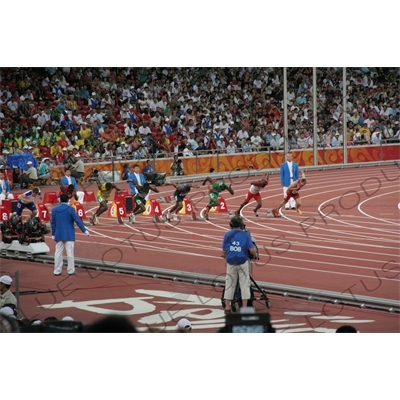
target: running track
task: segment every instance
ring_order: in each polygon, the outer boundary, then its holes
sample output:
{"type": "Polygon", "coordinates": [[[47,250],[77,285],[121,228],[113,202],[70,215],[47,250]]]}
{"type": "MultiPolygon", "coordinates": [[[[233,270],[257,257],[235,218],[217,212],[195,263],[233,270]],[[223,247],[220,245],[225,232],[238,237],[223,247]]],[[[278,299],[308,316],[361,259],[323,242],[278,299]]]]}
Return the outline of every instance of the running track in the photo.
{"type": "MultiPolygon", "coordinates": [[[[261,260],[252,266],[255,280],[338,292],[400,300],[399,235],[399,192],[400,172],[397,165],[306,172],[308,184],[302,189],[303,214],[300,218],[293,210],[284,210],[281,218],[266,217],[265,210],[276,206],[283,196],[278,174],[271,175],[269,185],[262,191],[263,207],[258,218],[253,215],[254,202],[242,210],[246,223],[260,250],[261,260]]],[[[119,225],[115,219],[101,216],[99,225],[88,227],[92,235],[88,238],[78,231],[75,252],[76,257],[181,270],[223,276],[225,272],[224,262],[220,257],[220,246],[223,234],[229,229],[229,215],[225,213],[210,213],[210,221],[192,221],[188,215],[182,215],[179,222],[155,223],[147,216],[138,216],[135,224],[119,225]]],[[[95,280],[86,276],[88,272],[78,270],[78,275],[70,279],[69,287],[80,287],[67,296],[68,300],[107,300],[114,304],[115,299],[125,298],[126,290],[132,295],[132,286],[137,294],[162,299],[150,313],[161,315],[160,304],[176,304],[179,296],[195,292],[209,300],[218,313],[209,318],[204,326],[198,325],[199,331],[213,331],[220,321],[220,293],[215,294],[215,289],[175,282],[159,282],[151,279],[123,276],[122,284],[116,285],[115,273],[102,273],[101,280],[96,280],[96,290],[92,287],[95,280]],[[150,292],[139,292],[136,285],[149,287],[150,292]],[[89,278],[88,291],[80,284],[89,278]],[[166,300],[164,294],[173,298],[166,300]],[[208,322],[215,318],[215,324],[208,322]]],[[[363,325],[364,331],[379,332],[400,332],[398,315],[349,307],[342,308],[346,315],[330,309],[335,305],[324,305],[297,299],[285,299],[271,295],[271,314],[274,321],[281,321],[283,331],[297,331],[292,317],[303,319],[310,315],[332,325],[325,330],[301,326],[298,331],[333,331],[336,320],[380,321],[378,325],[367,327],[363,325]]],[[[50,280],[45,288],[37,279],[21,287],[21,291],[34,289],[36,296],[49,296],[48,288],[59,284],[52,275],[52,266],[33,263],[35,269],[40,269],[40,276],[50,280]],[[38,290],[48,294],[37,294],[38,290]]],[[[222,193],[230,211],[235,211],[243,200],[252,178],[231,179],[236,195],[232,196],[227,192],[222,193]]],[[[192,189],[190,197],[197,210],[197,217],[207,202],[205,189],[192,189]]],[[[152,194],[151,198],[168,195],[172,197],[173,187],[159,187],[160,194],[152,194]]],[[[56,313],[60,288],[54,290],[56,300],[39,303],[52,304],[51,315],[56,313]]],[[[43,316],[43,307],[30,303],[24,308],[43,316]]],[[[88,305],[80,307],[86,322],[93,320],[93,315],[84,308],[88,305]]],[[[97,208],[97,204],[85,204],[87,215],[97,208]]],[[[164,211],[173,204],[160,203],[164,211]]],[[[50,238],[47,242],[53,254],[54,246],[50,238]]],[[[115,309],[127,307],[122,300],[115,309]]],[[[179,315],[175,315],[168,324],[169,328],[179,315]]],[[[2,261],[3,267],[10,267],[9,262],[2,261]]],[[[185,312],[193,299],[183,306],[185,312]]],[[[265,309],[261,303],[257,308],[265,309]]],[[[68,314],[64,306],[63,315],[68,314]]],[[[78,310],[73,307],[70,314],[78,310]]]]}

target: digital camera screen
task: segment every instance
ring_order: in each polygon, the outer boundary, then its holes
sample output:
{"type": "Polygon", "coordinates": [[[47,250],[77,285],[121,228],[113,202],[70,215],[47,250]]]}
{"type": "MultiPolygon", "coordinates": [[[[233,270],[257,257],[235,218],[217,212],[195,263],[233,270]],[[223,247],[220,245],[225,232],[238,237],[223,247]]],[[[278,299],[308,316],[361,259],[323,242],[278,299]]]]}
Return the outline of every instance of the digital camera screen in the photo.
{"type": "Polygon", "coordinates": [[[254,313],[252,314],[230,314],[226,315],[226,324],[227,332],[236,333],[270,333],[275,332],[274,328],[271,325],[270,318],[270,314],[267,313],[263,314],[254,313]]]}
{"type": "Polygon", "coordinates": [[[261,325],[240,325],[236,326],[232,326],[232,333],[265,333],[265,327],[261,325]]]}

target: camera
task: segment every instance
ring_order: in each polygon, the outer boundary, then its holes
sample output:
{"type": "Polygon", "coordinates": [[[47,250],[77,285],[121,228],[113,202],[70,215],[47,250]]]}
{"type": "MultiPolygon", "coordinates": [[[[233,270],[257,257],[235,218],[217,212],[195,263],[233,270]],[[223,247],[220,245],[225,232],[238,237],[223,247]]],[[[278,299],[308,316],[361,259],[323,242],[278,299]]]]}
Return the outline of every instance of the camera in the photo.
{"type": "Polygon", "coordinates": [[[226,317],[226,326],[225,333],[275,333],[276,331],[271,324],[270,313],[259,313],[251,312],[253,313],[227,314],[226,317]]]}
{"type": "Polygon", "coordinates": [[[3,243],[11,243],[15,240],[18,240],[20,244],[25,244],[36,243],[45,241],[45,234],[50,232],[49,227],[45,224],[37,217],[32,217],[28,219],[26,223],[22,223],[22,218],[15,213],[12,213],[8,221],[1,226],[2,239],[3,243]]]}

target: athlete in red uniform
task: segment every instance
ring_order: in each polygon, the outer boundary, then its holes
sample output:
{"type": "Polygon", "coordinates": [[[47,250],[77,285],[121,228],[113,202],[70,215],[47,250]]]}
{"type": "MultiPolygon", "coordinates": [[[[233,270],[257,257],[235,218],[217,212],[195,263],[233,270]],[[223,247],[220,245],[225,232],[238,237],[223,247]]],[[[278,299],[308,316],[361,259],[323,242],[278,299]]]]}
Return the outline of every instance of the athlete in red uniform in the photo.
{"type": "Polygon", "coordinates": [[[70,184],[71,185],[61,187],[61,191],[59,193],[58,197],[59,199],[62,194],[67,194],[70,201],[73,200],[77,201],[78,199],[74,185],[70,184]]]}
{"type": "Polygon", "coordinates": [[[279,211],[282,206],[283,206],[292,198],[295,200],[296,204],[296,210],[298,214],[298,215],[302,215],[302,211],[300,210],[301,204],[301,199],[299,191],[306,184],[306,180],[304,172],[302,171],[302,175],[301,179],[299,179],[293,182],[288,188],[285,197],[277,208],[272,210],[274,217],[278,217],[280,216],[279,211]]]}
{"type": "Polygon", "coordinates": [[[269,175],[265,174],[263,179],[256,181],[251,182],[250,187],[247,193],[243,203],[240,206],[237,212],[237,215],[241,215],[240,214],[241,209],[253,199],[256,200],[257,204],[256,208],[254,209],[254,213],[257,218],[259,216],[257,211],[262,207],[262,198],[260,192],[260,190],[264,188],[268,185],[268,181],[269,175]]]}

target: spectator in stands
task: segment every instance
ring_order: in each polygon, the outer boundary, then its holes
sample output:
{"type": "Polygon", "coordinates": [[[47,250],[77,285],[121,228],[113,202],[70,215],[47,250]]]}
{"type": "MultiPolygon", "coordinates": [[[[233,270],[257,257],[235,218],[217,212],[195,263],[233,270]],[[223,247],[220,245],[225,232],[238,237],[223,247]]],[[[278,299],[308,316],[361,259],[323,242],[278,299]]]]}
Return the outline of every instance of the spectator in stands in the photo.
{"type": "Polygon", "coordinates": [[[39,166],[38,171],[38,179],[41,180],[47,181],[51,178],[50,167],[50,159],[46,157],[47,158],[44,158],[39,166]]]}
{"type": "Polygon", "coordinates": [[[237,151],[237,147],[233,139],[230,139],[228,145],[226,147],[226,153],[229,154],[235,154],[237,151]]]}
{"type": "Polygon", "coordinates": [[[9,181],[5,179],[5,176],[3,171],[0,171],[0,205],[2,204],[2,200],[10,200],[14,199],[14,195],[11,192],[11,187],[9,181]]]}
{"type": "Polygon", "coordinates": [[[188,156],[191,157],[189,156],[194,156],[194,153],[192,152],[192,148],[190,143],[187,143],[189,144],[184,145],[182,153],[184,157],[188,156]]]}
{"type": "Polygon", "coordinates": [[[379,130],[375,130],[372,134],[371,139],[371,144],[375,145],[379,145],[380,144],[382,140],[381,133],[379,130]]]}
{"type": "Polygon", "coordinates": [[[74,155],[75,162],[71,167],[71,175],[78,180],[82,178],[84,178],[85,175],[84,164],[79,153],[78,153],[74,155]]]}
{"type": "Polygon", "coordinates": [[[341,147],[342,145],[340,138],[340,136],[339,132],[336,132],[332,138],[331,141],[331,147],[341,147]]]}
{"type": "Polygon", "coordinates": [[[38,181],[38,175],[37,170],[33,165],[32,161],[28,161],[27,163],[28,169],[20,174],[18,182],[19,182],[20,189],[27,188],[28,188],[29,184],[32,184],[38,181]]]}

